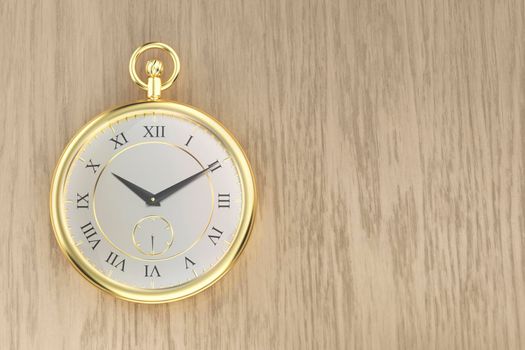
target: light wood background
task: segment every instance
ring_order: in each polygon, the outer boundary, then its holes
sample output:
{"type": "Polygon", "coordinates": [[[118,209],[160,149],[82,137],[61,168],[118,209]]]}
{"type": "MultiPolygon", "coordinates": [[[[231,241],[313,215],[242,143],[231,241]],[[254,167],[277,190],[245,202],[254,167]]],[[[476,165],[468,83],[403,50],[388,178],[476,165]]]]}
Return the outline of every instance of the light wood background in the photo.
{"type": "Polygon", "coordinates": [[[5,0],[0,2],[0,166],[0,348],[5,349],[451,349],[525,349],[525,13],[523,1],[380,1],[376,0],[246,1],[27,1],[5,0]],[[164,95],[199,107],[220,118],[246,147],[258,180],[260,203],[255,231],[240,261],[222,281],[198,296],[168,305],[146,306],[119,301],[89,285],[67,262],[54,240],[48,216],[48,194],[51,175],[62,148],[77,129],[102,110],[144,96],[130,81],[126,66],[133,50],[145,42],[160,40],[172,45],[180,55],[183,70],[174,87],[164,95]]]}

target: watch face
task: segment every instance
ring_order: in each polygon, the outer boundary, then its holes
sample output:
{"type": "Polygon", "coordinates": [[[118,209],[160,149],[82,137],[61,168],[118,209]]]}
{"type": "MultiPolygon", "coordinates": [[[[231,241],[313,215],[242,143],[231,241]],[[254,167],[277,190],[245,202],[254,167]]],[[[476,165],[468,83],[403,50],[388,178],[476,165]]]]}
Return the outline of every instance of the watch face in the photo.
{"type": "Polygon", "coordinates": [[[219,124],[191,108],[180,106],[174,110],[134,108],[105,116],[85,128],[72,143],[55,175],[58,189],[52,206],[58,206],[55,230],[63,248],[83,274],[98,285],[128,299],[153,302],[180,298],[194,293],[212,283],[224,273],[240,252],[248,235],[253,216],[254,186],[246,159],[237,144],[219,124]]]}

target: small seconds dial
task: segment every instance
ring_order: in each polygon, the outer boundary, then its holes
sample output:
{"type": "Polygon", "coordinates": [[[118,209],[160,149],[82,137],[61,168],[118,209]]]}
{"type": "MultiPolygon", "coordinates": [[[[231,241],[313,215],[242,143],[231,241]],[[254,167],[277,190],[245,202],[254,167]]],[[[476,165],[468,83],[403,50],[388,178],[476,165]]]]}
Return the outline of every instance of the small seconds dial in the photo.
{"type": "Polygon", "coordinates": [[[135,225],[133,232],[133,241],[137,250],[146,255],[159,255],[165,253],[172,245],[174,236],[172,227],[169,221],[159,216],[153,215],[154,216],[149,216],[142,219],[135,225]]]}
{"type": "Polygon", "coordinates": [[[227,147],[203,125],[179,113],[143,114],[127,116],[102,128],[77,153],[68,170],[63,193],[63,203],[67,227],[80,254],[98,271],[112,280],[134,288],[147,289],[173,288],[194,280],[214,267],[229,250],[240,224],[243,208],[243,189],[238,167],[227,147]]]}

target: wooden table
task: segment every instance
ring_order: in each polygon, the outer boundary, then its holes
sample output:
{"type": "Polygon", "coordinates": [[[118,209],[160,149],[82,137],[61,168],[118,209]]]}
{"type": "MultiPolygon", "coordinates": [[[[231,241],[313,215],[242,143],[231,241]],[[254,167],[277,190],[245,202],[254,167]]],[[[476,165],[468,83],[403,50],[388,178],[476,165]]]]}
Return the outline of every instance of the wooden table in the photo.
{"type": "Polygon", "coordinates": [[[305,1],[25,1],[5,0],[0,3],[0,75],[1,87],[0,260],[0,349],[158,349],[525,349],[525,10],[523,1],[379,1],[375,0],[305,1]],[[138,305],[117,300],[89,285],[68,263],[55,242],[49,221],[48,194],[51,175],[62,148],[77,129],[102,110],[144,96],[130,81],[126,66],[133,49],[146,42],[160,40],[173,46],[181,57],[182,73],[167,95],[218,116],[239,138],[254,165],[260,196],[256,229],[244,254],[231,272],[214,287],[190,299],[167,305],[138,305]]]}

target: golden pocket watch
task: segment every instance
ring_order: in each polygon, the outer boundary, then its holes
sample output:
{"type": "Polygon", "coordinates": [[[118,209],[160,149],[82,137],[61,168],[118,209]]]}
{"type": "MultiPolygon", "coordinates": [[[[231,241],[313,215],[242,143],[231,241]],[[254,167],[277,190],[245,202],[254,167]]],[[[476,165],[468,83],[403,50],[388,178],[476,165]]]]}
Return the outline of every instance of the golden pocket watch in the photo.
{"type": "Polygon", "coordinates": [[[200,292],[214,283],[228,271],[246,244],[253,222],[256,202],[255,181],[247,158],[239,144],[228,130],[212,117],[192,107],[172,101],[160,99],[161,91],[171,86],[178,74],[180,67],[178,56],[172,48],[162,43],[150,43],[137,48],[130,60],[129,69],[132,80],[147,92],[147,100],[134,102],[102,113],[80,129],[66,147],[59,161],[52,180],[50,199],[51,220],[59,246],[80,273],[96,286],[122,299],[145,303],[158,303],[178,300],[200,292]],[[167,51],[173,60],[174,71],[166,81],[162,83],[163,64],[157,60],[147,61],[146,68],[148,83],[142,82],[136,71],[136,63],[139,56],[148,49],[161,49],[167,51]]]}

